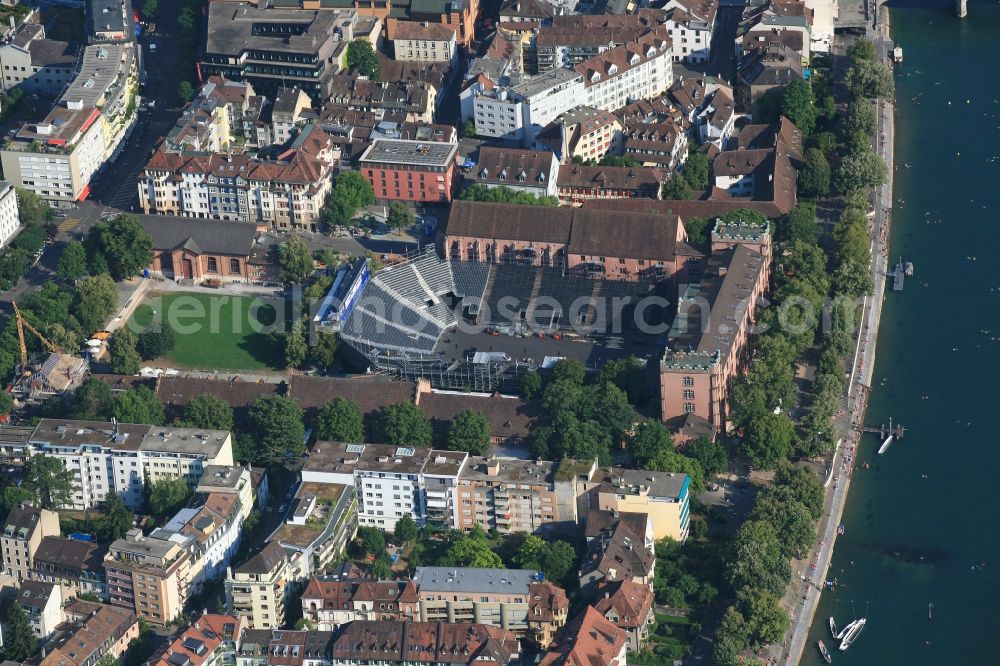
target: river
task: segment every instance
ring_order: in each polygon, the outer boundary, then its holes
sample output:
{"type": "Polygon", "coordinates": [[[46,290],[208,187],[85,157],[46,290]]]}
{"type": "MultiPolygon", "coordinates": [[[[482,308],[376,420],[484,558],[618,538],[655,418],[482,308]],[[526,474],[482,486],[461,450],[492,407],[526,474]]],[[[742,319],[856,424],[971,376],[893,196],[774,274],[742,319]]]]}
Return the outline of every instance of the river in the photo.
{"type": "Polygon", "coordinates": [[[1000,270],[1000,3],[970,3],[968,19],[955,18],[952,2],[911,0],[891,5],[892,37],[904,49],[905,61],[897,74],[894,206],[890,253],[915,262],[915,274],[902,293],[888,293],[884,307],[867,424],[875,426],[892,418],[907,428],[906,437],[878,457],[876,435],[863,436],[859,461],[872,467],[856,469],[844,516],[846,532],[837,542],[829,576],[842,583],[836,592],[824,592],[802,664],[821,664],[814,642],[821,637],[832,648],[826,621],[832,613],[841,627],[867,610],[868,623],[858,641],[845,654],[833,649],[834,664],[962,665],[1000,662],[995,634],[1000,617],[995,593],[1000,589],[1000,444],[996,433],[1000,414],[1000,270]]]}

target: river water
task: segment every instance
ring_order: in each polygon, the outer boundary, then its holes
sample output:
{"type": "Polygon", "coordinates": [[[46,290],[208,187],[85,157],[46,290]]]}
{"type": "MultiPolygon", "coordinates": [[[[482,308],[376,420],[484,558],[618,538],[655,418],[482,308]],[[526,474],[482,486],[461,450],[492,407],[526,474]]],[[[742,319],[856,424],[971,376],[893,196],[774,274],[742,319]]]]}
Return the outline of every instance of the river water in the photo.
{"type": "Polygon", "coordinates": [[[952,1],[909,0],[891,5],[892,38],[904,49],[905,61],[897,75],[895,204],[890,252],[915,263],[915,274],[902,293],[888,293],[884,307],[867,424],[874,426],[892,419],[908,428],[906,437],[878,457],[876,435],[863,436],[858,463],[870,462],[871,469],[856,469],[844,515],[846,534],[838,539],[829,576],[842,583],[836,592],[824,592],[802,664],[821,664],[815,642],[822,637],[832,649],[835,664],[880,665],[947,665],[1000,664],[997,636],[1000,620],[1000,438],[997,433],[1000,420],[1000,154],[1000,3],[970,2],[968,19],[955,18],[952,1]],[[868,624],[848,652],[837,652],[826,627],[831,614],[841,627],[867,610],[868,624]]]}

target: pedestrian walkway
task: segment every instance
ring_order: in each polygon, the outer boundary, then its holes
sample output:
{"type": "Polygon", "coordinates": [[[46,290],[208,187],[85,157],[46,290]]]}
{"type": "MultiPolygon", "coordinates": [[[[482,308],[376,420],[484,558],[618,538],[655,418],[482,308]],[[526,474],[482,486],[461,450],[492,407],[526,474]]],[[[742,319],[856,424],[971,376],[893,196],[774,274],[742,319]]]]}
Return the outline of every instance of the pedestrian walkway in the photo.
{"type": "Polygon", "coordinates": [[[60,232],[67,232],[73,228],[80,223],[80,218],[66,218],[56,226],[60,232]]]}

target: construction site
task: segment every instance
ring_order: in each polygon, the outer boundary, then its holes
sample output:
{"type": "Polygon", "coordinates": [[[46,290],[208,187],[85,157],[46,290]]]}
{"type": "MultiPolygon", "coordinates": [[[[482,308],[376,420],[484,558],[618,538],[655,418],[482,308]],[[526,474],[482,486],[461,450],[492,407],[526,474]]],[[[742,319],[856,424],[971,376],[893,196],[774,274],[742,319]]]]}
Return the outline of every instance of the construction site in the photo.
{"type": "Polygon", "coordinates": [[[12,302],[19,342],[20,361],[15,378],[9,389],[11,396],[22,405],[40,403],[55,395],[61,395],[76,388],[86,377],[89,365],[85,358],[67,353],[57,345],[50,341],[24,318],[16,302],[12,302]],[[41,344],[44,351],[29,354],[25,333],[27,329],[41,344]]]}

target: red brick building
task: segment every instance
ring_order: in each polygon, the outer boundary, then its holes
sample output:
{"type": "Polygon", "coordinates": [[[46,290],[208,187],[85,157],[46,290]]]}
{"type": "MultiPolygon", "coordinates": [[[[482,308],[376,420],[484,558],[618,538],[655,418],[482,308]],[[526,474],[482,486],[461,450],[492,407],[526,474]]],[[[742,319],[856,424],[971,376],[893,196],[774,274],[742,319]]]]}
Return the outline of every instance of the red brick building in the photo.
{"type": "Polygon", "coordinates": [[[703,254],[687,244],[687,234],[678,216],[647,213],[622,214],[609,210],[563,207],[526,206],[457,200],[452,205],[444,238],[445,254],[453,260],[501,263],[506,262],[542,266],[564,267],[575,274],[627,281],[678,277],[681,282],[686,281],[688,271],[703,262],[703,254]]]}
{"type": "Polygon", "coordinates": [[[455,176],[456,164],[458,157],[457,144],[428,141],[393,139],[377,139],[365,150],[359,161],[359,171],[372,185],[376,199],[381,201],[434,202],[446,203],[452,200],[457,183],[455,176]]]}

